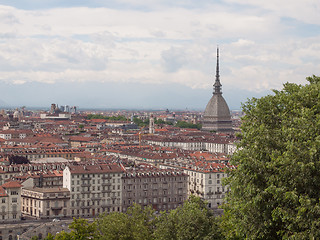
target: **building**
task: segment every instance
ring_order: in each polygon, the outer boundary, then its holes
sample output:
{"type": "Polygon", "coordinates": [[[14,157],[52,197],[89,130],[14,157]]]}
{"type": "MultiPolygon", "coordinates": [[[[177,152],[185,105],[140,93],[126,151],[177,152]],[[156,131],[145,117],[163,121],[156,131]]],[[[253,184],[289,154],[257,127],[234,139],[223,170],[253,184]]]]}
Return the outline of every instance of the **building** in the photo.
{"type": "Polygon", "coordinates": [[[134,170],[128,170],[123,178],[123,189],[122,196],[123,196],[122,207],[124,212],[134,203],[140,204],[143,207],[150,205],[157,211],[166,211],[174,209],[183,204],[183,203],[187,198],[187,189],[188,175],[183,173],[182,171],[162,170],[149,166],[144,169],[134,170]]]}
{"type": "Polygon", "coordinates": [[[23,188],[21,193],[22,205],[22,214],[39,219],[50,218],[57,218],[68,217],[70,214],[70,191],[65,188],[23,188]]]}
{"type": "Polygon", "coordinates": [[[213,95],[209,101],[204,112],[203,119],[203,123],[202,130],[208,131],[223,132],[233,132],[231,117],[229,108],[225,100],[222,95],[219,71],[219,50],[217,47],[217,58],[216,75],[216,79],[214,85],[214,90],[213,95]]]}
{"type": "Polygon", "coordinates": [[[0,186],[0,222],[10,222],[19,221],[21,218],[21,185],[19,182],[15,181],[10,181],[5,183],[0,186]]]}
{"type": "Polygon", "coordinates": [[[207,202],[209,208],[217,209],[222,203],[229,188],[223,185],[222,179],[228,176],[227,175],[224,170],[224,169],[219,167],[220,164],[214,163],[210,163],[211,167],[206,169],[205,168],[185,169],[185,173],[189,174],[188,194],[190,195],[192,194],[201,198],[207,202]]]}
{"type": "Polygon", "coordinates": [[[155,123],[153,115],[151,114],[149,121],[149,134],[154,134],[155,132],[155,123]]]}
{"type": "Polygon", "coordinates": [[[92,217],[104,212],[112,212],[114,211],[121,212],[122,186],[121,178],[124,172],[124,168],[118,164],[115,163],[111,164],[78,165],[71,165],[66,167],[63,172],[63,187],[69,189],[71,197],[71,216],[78,217],[92,217]]]}

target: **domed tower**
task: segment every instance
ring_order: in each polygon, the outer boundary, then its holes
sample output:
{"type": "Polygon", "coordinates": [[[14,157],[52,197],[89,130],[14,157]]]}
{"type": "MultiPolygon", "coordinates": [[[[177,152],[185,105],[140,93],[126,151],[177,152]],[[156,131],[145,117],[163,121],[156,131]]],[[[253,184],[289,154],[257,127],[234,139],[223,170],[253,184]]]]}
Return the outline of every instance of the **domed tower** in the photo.
{"type": "Polygon", "coordinates": [[[217,48],[217,58],[216,75],[216,79],[214,85],[213,84],[214,90],[213,95],[209,101],[204,112],[202,130],[208,131],[225,132],[233,132],[231,117],[229,108],[225,100],[222,95],[219,71],[219,48],[217,48]]]}

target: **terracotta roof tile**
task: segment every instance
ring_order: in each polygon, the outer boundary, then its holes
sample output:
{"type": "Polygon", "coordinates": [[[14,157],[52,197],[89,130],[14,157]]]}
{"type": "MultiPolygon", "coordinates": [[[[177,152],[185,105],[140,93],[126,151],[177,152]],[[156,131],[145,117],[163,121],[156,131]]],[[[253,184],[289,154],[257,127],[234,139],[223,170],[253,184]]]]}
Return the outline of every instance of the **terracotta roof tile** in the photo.
{"type": "Polygon", "coordinates": [[[22,186],[19,182],[15,181],[11,181],[7,182],[1,185],[3,188],[20,188],[22,186]]]}

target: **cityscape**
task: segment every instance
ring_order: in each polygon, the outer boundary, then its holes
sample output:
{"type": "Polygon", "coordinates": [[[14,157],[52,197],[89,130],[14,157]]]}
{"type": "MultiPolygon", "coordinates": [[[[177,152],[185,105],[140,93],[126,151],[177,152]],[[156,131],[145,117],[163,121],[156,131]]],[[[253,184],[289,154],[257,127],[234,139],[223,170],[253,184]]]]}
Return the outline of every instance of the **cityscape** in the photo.
{"type": "Polygon", "coordinates": [[[236,168],[229,163],[230,156],[235,152],[237,139],[234,133],[239,131],[241,112],[233,112],[231,117],[229,108],[222,95],[219,68],[219,49],[217,49],[216,77],[213,85],[214,91],[204,112],[188,111],[173,112],[169,110],[149,112],[141,111],[119,111],[113,112],[81,111],[75,106],[51,104],[50,111],[38,111],[28,110],[24,107],[13,110],[1,109],[1,127],[0,135],[1,147],[1,183],[2,220],[1,233],[4,238],[30,239],[34,236],[45,236],[49,233],[53,234],[63,229],[57,230],[58,222],[51,222],[49,226],[47,221],[69,220],[73,218],[94,218],[105,212],[125,212],[134,202],[146,207],[150,205],[157,211],[168,211],[182,205],[191,194],[206,200],[209,208],[217,214],[222,214],[219,208],[229,188],[223,185],[223,179],[227,176],[226,169],[236,168]]]}
{"type": "Polygon", "coordinates": [[[232,0],[212,1],[152,1],[148,2],[120,0],[102,1],[18,1],[0,0],[0,235],[0,240],[125,239],[142,240],[191,239],[320,239],[320,94],[320,32],[319,3],[315,0],[305,1],[261,2],[232,0]]]}

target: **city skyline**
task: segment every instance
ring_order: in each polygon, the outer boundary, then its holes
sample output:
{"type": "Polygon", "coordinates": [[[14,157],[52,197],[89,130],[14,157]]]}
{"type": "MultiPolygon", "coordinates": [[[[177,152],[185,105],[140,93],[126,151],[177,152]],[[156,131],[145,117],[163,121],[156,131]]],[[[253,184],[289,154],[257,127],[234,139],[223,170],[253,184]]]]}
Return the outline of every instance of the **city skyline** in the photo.
{"type": "Polygon", "coordinates": [[[98,1],[22,1],[0,0],[0,7],[0,94],[0,106],[17,106],[22,105],[40,107],[48,106],[52,103],[75,105],[85,108],[93,107],[97,108],[174,109],[203,109],[211,96],[215,72],[215,49],[219,44],[222,92],[231,109],[240,109],[240,103],[251,97],[257,97],[270,93],[270,89],[280,89],[283,83],[288,82],[306,84],[306,76],[319,75],[320,59],[320,18],[318,14],[320,5],[317,1],[279,1],[258,2],[250,0],[201,1],[153,1],[149,2],[118,0],[102,3],[98,1]]]}

